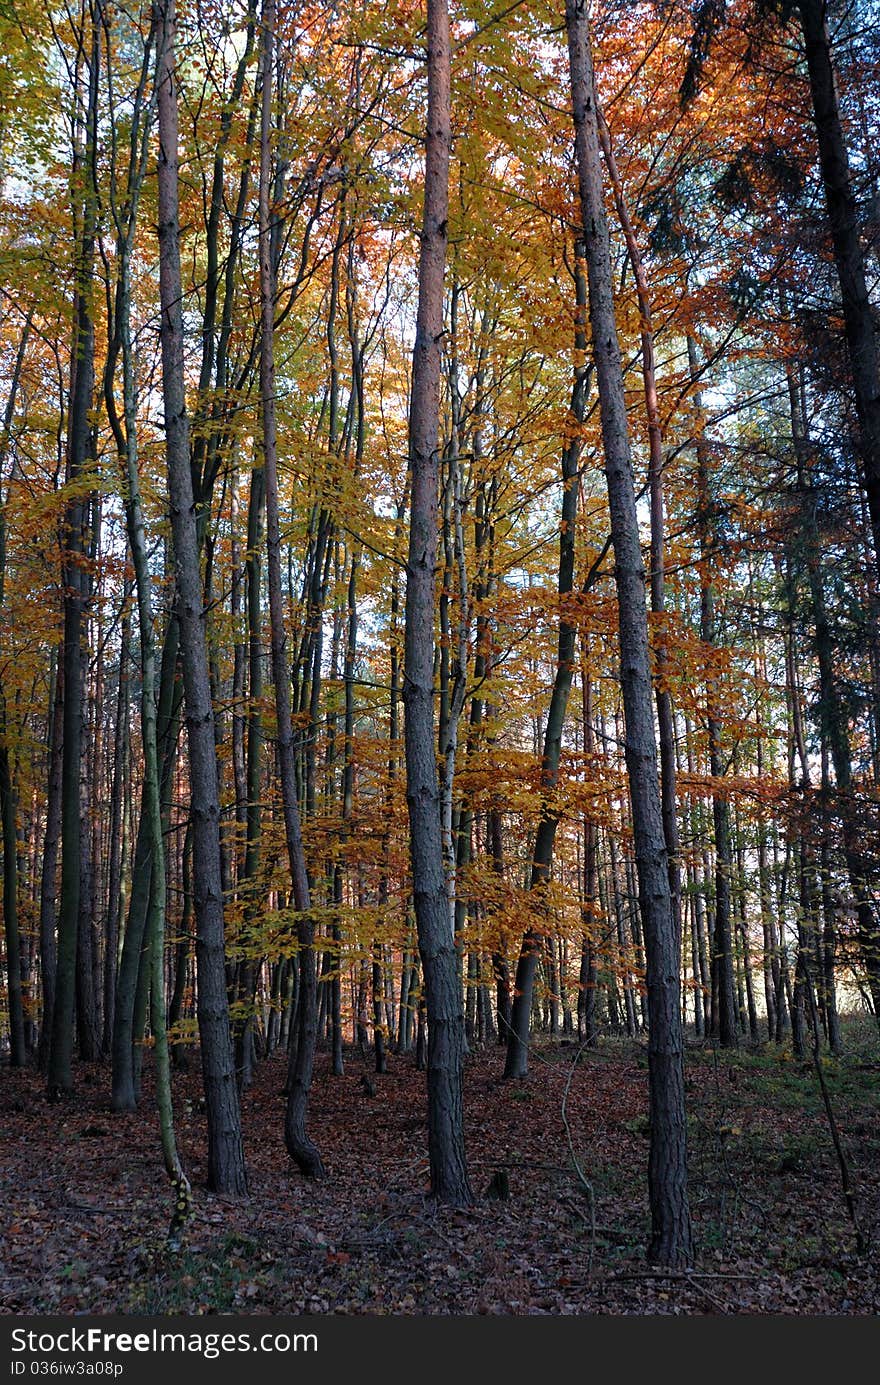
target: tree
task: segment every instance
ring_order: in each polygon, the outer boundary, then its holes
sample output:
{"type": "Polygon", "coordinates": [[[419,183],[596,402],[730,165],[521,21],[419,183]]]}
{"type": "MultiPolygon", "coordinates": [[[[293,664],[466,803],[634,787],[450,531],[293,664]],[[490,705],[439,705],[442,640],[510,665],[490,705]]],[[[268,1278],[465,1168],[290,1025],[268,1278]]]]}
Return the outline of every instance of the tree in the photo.
{"type": "Polygon", "coordinates": [[[94,265],[97,205],[96,175],[100,53],[99,9],[90,3],[79,39],[85,58],[87,94],[80,144],[75,150],[73,165],[73,195],[79,201],[74,308],[74,323],[67,439],[67,481],[71,492],[64,520],[64,557],[63,716],[61,788],[61,890],[52,1034],[47,1081],[49,1097],[54,1100],[73,1087],[72,1059],[82,860],[82,813],[81,788],[83,709],[83,633],[85,602],[85,514],[83,482],[88,465],[91,440],[90,414],[94,384],[94,265]]]}
{"type": "Polygon", "coordinates": [[[317,982],[310,894],[299,816],[282,595],[275,414],[274,334],[275,288],[272,266],[271,179],[271,146],[275,12],[274,0],[264,0],[261,40],[262,76],[260,191],[260,299],[261,307],[260,376],[266,511],[267,563],[271,632],[271,649],[277,725],[277,741],[287,852],[298,918],[299,968],[298,1024],[290,1054],[284,1138],[289,1152],[306,1176],[317,1178],[324,1173],[319,1152],[307,1132],[306,1123],[317,1030],[317,982]]]}
{"type": "Polygon", "coordinates": [[[243,1195],[247,1188],[226,990],[217,768],[197,530],[184,380],[184,346],[180,254],[177,81],[175,66],[176,14],[174,0],[160,0],[156,10],[159,29],[157,69],[159,150],[158,175],[162,370],[166,457],[176,580],[176,599],[184,688],[190,780],[190,810],[193,822],[193,894],[197,935],[198,1013],[208,1126],[208,1185],[215,1191],[243,1195]]]}
{"type": "Polygon", "coordinates": [[[439,400],[444,276],[447,241],[449,157],[451,134],[449,19],[446,0],[428,0],[427,21],[428,109],[426,131],[424,206],[419,264],[419,289],[409,417],[409,453],[411,472],[410,524],[405,611],[404,707],[407,793],[414,903],[426,992],[428,1032],[428,1134],[432,1194],[442,1201],[464,1205],[471,1201],[464,1144],[462,1093],[464,1017],[443,861],[439,784],[434,748],[433,672],[439,447],[439,400]]]}
{"type": "Polygon", "coordinates": [[[825,200],[843,311],[846,341],[858,420],[866,492],[870,511],[876,561],[880,566],[880,367],[873,310],[867,284],[858,216],[841,116],[824,0],[801,0],[797,7],[800,18],[825,200]]]}
{"type": "MultiPolygon", "coordinates": [[[[561,602],[571,595],[574,585],[577,502],[577,475],[581,449],[581,431],[586,411],[591,373],[586,361],[586,285],[582,265],[582,248],[579,242],[576,246],[575,370],[566,440],[562,453],[562,500],[559,545],[558,589],[561,602]]],[[[547,716],[540,783],[549,800],[544,808],[535,838],[530,886],[537,894],[549,882],[558,817],[551,798],[558,785],[564,723],[574,671],[576,625],[561,612],[558,639],[556,673],[547,716]]],[[[504,1077],[523,1077],[527,1070],[528,1040],[535,972],[544,938],[540,931],[530,927],[525,936],[518,961],[508,1036],[504,1077]]]]}
{"type": "Polygon", "coordinates": [[[659,788],[651,690],[644,565],[641,551],[622,372],[614,310],[608,230],[603,201],[595,89],[586,0],[566,0],[566,15],[579,189],[586,250],[590,320],[600,409],[618,602],[621,675],[625,719],[626,759],[631,801],[640,904],[646,948],[649,1027],[649,1088],[651,1128],[648,1179],[653,1224],[648,1256],[653,1263],[676,1266],[690,1262],[692,1248],[687,1186],[687,1162],[677,937],[670,888],[659,788]]]}
{"type": "MultiPolygon", "coordinates": [[[[25,1066],[26,1050],[21,973],[21,950],[18,920],[18,876],[17,805],[9,741],[9,730],[5,695],[0,681],[0,821],[2,825],[3,855],[3,911],[6,946],[11,1064],[15,1067],[25,1066]]],[[[27,318],[21,335],[0,432],[0,487],[12,436],[16,404],[24,359],[31,327],[31,319],[27,318]]],[[[6,557],[6,538],[5,499],[0,493],[0,613],[2,613],[6,557]]]]}

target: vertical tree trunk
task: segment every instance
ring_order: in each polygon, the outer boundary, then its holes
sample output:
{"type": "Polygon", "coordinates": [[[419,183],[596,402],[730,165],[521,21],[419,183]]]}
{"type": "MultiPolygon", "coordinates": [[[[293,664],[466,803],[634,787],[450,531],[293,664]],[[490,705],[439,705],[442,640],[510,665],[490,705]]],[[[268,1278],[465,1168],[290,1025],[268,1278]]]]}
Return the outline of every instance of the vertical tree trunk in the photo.
{"type": "MultiPolygon", "coordinates": [[[[733,867],[729,803],[719,785],[725,774],[718,706],[717,680],[710,670],[706,677],[707,724],[709,747],[709,767],[714,783],[712,802],[715,849],[715,898],[711,953],[713,1005],[712,1030],[724,1049],[737,1046],[737,1029],[731,889],[733,867]]],[[[710,486],[708,453],[702,430],[702,400],[699,392],[693,400],[697,414],[697,498],[701,572],[700,583],[700,636],[710,652],[716,644],[715,596],[710,574],[716,551],[713,499],[710,486]]],[[[695,378],[698,370],[696,342],[689,334],[687,344],[690,373],[695,378]]]]}
{"type": "Polygon", "coordinates": [[[670,889],[660,796],[653,714],[644,567],[641,551],[620,354],[614,312],[609,238],[603,200],[593,71],[586,0],[565,0],[579,189],[587,258],[590,316],[598,385],[618,601],[622,688],[626,728],[626,755],[646,955],[649,1020],[649,1093],[651,1128],[648,1179],[653,1229],[648,1252],[651,1262],[672,1266],[687,1264],[693,1256],[687,1186],[687,1155],[682,1056],[678,940],[670,889]]]}
{"type": "MultiPolygon", "coordinates": [[[[73,1026],[80,891],[82,833],[80,787],[82,736],[83,683],[82,643],[84,619],[83,568],[84,506],[76,492],[65,513],[63,551],[64,626],[63,643],[64,689],[61,813],[61,894],[59,914],[55,996],[47,1088],[51,1100],[72,1089],[73,1026]]],[[[67,480],[77,486],[87,465],[94,376],[94,331],[92,293],[96,216],[95,147],[98,104],[99,30],[95,14],[89,6],[90,35],[83,34],[83,48],[88,47],[88,93],[84,153],[73,162],[84,170],[85,184],[81,215],[81,234],[77,252],[76,289],[67,452],[67,480]]]]}
{"type": "MultiPolygon", "coordinates": [[[[800,533],[806,563],[816,655],[819,671],[818,716],[820,735],[829,752],[837,786],[837,810],[841,821],[844,858],[856,907],[858,938],[877,1020],[880,1025],[880,930],[869,884],[870,873],[861,840],[858,805],[854,794],[851,751],[846,712],[841,700],[835,666],[833,632],[826,605],[816,495],[811,473],[811,446],[802,381],[798,380],[792,364],[786,370],[793,444],[796,459],[800,533]]],[[[813,958],[808,971],[814,979],[820,974],[813,958]]],[[[806,1033],[805,1012],[803,1024],[806,1033]]]]}
{"type": "MultiPolygon", "coordinates": [[[[576,245],[576,269],[575,368],[566,441],[562,453],[562,501],[559,539],[558,592],[563,599],[573,591],[575,560],[575,530],[578,492],[577,473],[581,447],[580,427],[584,420],[589,389],[590,368],[585,364],[587,284],[582,270],[583,246],[576,245]]],[[[541,772],[541,790],[546,796],[532,854],[530,889],[537,891],[549,882],[558,817],[551,799],[558,782],[564,723],[573,676],[577,626],[561,612],[559,626],[556,669],[544,736],[541,772]]],[[[531,927],[525,934],[518,959],[504,1072],[505,1078],[523,1077],[528,1069],[528,1038],[536,969],[545,938],[540,930],[531,927]]]]}
{"type": "Polygon", "coordinates": [[[63,652],[60,646],[55,655],[54,681],[48,741],[48,763],[46,805],[46,820],[40,881],[40,948],[43,1008],[39,1050],[39,1062],[42,1071],[48,1071],[52,1032],[56,971],[56,881],[61,822],[61,798],[63,742],[63,652]]]}
{"type": "MultiPolygon", "coordinates": [[[[101,681],[98,667],[89,686],[90,649],[93,643],[90,617],[85,614],[94,608],[94,574],[98,555],[94,505],[86,504],[84,518],[87,561],[81,574],[84,616],[82,641],[80,646],[83,686],[79,801],[81,805],[79,916],[77,926],[75,1013],[78,1056],[85,1062],[94,1062],[100,1054],[93,980],[96,946],[94,861],[91,849],[91,830],[94,807],[92,792],[92,768],[96,747],[95,741],[96,719],[92,714],[97,688],[101,681]]],[[[89,460],[93,462],[93,436],[90,429],[89,460]]]]}
{"type": "Polygon", "coordinates": [[[643,385],[649,445],[650,548],[651,563],[650,578],[651,611],[658,620],[655,631],[656,699],[660,754],[661,802],[674,916],[681,946],[681,888],[677,807],[675,722],[671,695],[668,686],[667,636],[663,623],[665,607],[664,510],[662,434],[657,393],[653,320],[650,291],[635,233],[629,213],[607,125],[597,103],[598,133],[613,189],[616,208],[633,272],[639,306],[643,385]]]}
{"type": "Polygon", "coordinates": [[[433,707],[434,607],[437,554],[437,503],[439,452],[439,399],[444,279],[447,242],[448,184],[451,131],[449,19],[446,0],[427,0],[428,116],[427,120],[424,206],[419,267],[419,291],[409,424],[409,446],[412,490],[405,612],[405,745],[413,893],[427,1004],[428,1042],[428,1139],[432,1195],[443,1201],[459,1205],[471,1203],[464,1144],[462,1088],[464,1042],[464,1018],[455,946],[450,923],[443,855],[433,707]]]}
{"type": "MultiPolygon", "coordinates": [[[[582,1043],[592,1047],[596,1045],[598,1038],[597,1009],[598,959],[597,941],[599,908],[598,893],[598,826],[591,814],[585,814],[583,825],[582,936],[577,1006],[578,1036],[582,1043]]],[[[584,752],[587,757],[593,756],[595,745],[593,722],[592,682],[588,671],[586,653],[582,636],[581,664],[584,752]]],[[[590,772],[589,758],[586,773],[590,772]]]]}
{"type": "MultiPolygon", "coordinates": [[[[174,983],[168,1011],[168,1028],[172,1029],[182,1019],[191,948],[190,937],[192,922],[192,826],[190,821],[186,828],[181,855],[181,881],[182,901],[178,940],[176,949],[174,983]]],[[[175,1040],[171,1045],[171,1060],[176,1070],[185,1071],[188,1066],[185,1043],[175,1040]]]]}
{"type": "MultiPolygon", "coordinates": [[[[257,873],[259,868],[262,822],[261,797],[262,763],[262,639],[261,578],[262,516],[265,486],[265,472],[262,466],[255,465],[251,474],[247,520],[246,599],[248,638],[248,693],[245,774],[246,797],[245,816],[245,854],[239,886],[244,898],[244,916],[246,923],[252,922],[260,907],[257,873]]],[[[254,959],[242,961],[239,985],[240,999],[246,1007],[245,1015],[236,1028],[236,1064],[241,1088],[250,1086],[253,1074],[255,1017],[253,1011],[256,974],[254,959]]]]}
{"type": "Polygon", "coordinates": [[[801,22],[825,198],[842,303],[845,330],[859,426],[865,486],[873,531],[875,561],[880,568],[880,369],[874,312],[867,286],[859,223],[840,111],[826,15],[826,0],[801,0],[797,7],[801,22]]]}
{"type": "Polygon", "coordinates": [[[178,174],[178,119],[175,62],[176,17],[174,0],[158,0],[160,47],[157,70],[159,133],[158,188],[162,369],[168,483],[176,575],[176,597],[187,726],[193,832],[193,899],[197,933],[198,1015],[208,1126],[208,1183],[214,1191],[243,1195],[247,1188],[225,978],[223,906],[220,850],[219,793],[195,504],[185,394],[178,174]]]}
{"type": "MultiPolygon", "coordinates": [[[[22,972],[20,938],[18,919],[17,798],[13,779],[5,692],[0,683],[0,818],[2,822],[3,860],[3,911],[6,948],[7,989],[10,1041],[10,1059],[13,1067],[25,1066],[26,1048],[22,987],[22,972]]],[[[3,471],[11,437],[17,397],[32,322],[28,316],[23,330],[7,398],[0,437],[0,614],[3,607],[6,554],[6,501],[2,495],[3,471]]]]}
{"type": "MultiPolygon", "coordinates": [[[[836,911],[831,886],[831,851],[826,830],[822,838],[820,862],[823,922],[821,953],[821,986],[823,1019],[830,1052],[835,1056],[840,1054],[842,1048],[835,979],[836,923],[836,911]]],[[[823,795],[828,793],[827,752],[823,757],[823,795]]]]}
{"type": "MultiPolygon", "coordinates": [[[[130,319],[131,265],[137,210],[146,169],[150,116],[135,130],[127,178],[126,217],[120,217],[114,200],[117,236],[117,285],[115,317],[112,322],[105,379],[105,397],[119,457],[127,532],[134,569],[139,631],[141,684],[140,715],[143,753],[143,838],[149,862],[149,896],[143,923],[149,955],[150,1016],[156,1068],[156,1091],[163,1161],[176,1194],[172,1231],[176,1233],[189,1211],[189,1185],[176,1152],[165,1007],[164,952],[166,906],[166,861],[160,766],[153,597],[147,538],[140,489],[137,420],[137,388],[130,319]],[[122,356],[122,418],[117,411],[112,382],[117,356],[122,356]]],[[[114,1066],[113,1103],[124,1108],[135,1095],[135,1064],[132,1060],[132,1033],[126,1022],[124,1067],[114,1066]],[[120,1092],[120,1077],[125,1084],[131,1077],[131,1091],[120,1092]]],[[[124,666],[130,638],[130,614],[125,612],[120,655],[119,715],[127,714],[128,700],[127,671],[124,666]]],[[[146,89],[155,32],[155,19],[143,55],[140,92],[146,89]]],[[[111,909],[121,908],[120,880],[121,848],[118,866],[111,873],[111,909]]],[[[125,780],[123,757],[118,753],[116,771],[125,780]]],[[[115,827],[118,832],[123,809],[121,803],[115,827]]],[[[136,927],[138,950],[144,933],[136,927]]],[[[167,675],[173,688],[173,663],[167,675]]],[[[111,1043],[115,1042],[117,1030],[113,1023],[111,1043]]],[[[109,975],[115,975],[115,957],[109,975]]]]}
{"type": "Polygon", "coordinates": [[[119,933],[124,897],[122,885],[124,868],[123,851],[124,843],[123,820],[125,809],[124,799],[129,787],[129,736],[130,690],[129,667],[132,629],[130,595],[130,587],[126,584],[121,628],[116,717],[113,752],[113,770],[110,811],[110,832],[103,982],[103,1015],[102,1054],[107,1057],[111,1053],[114,1020],[119,933]]]}
{"type": "Polygon", "coordinates": [[[0,814],[2,821],[3,867],[3,909],[6,956],[7,990],[9,1013],[10,1057],[12,1067],[24,1067],[26,1060],[26,1051],[23,1004],[20,941],[18,922],[18,880],[17,797],[14,786],[8,742],[8,727],[5,711],[5,697],[0,689],[0,814]]]}
{"type": "MultiPolygon", "coordinates": [[[[117,976],[112,1045],[112,1109],[119,1111],[135,1109],[138,1099],[141,1041],[146,1013],[145,979],[148,974],[145,938],[152,893],[159,883],[154,880],[152,852],[150,847],[149,788],[146,779],[142,786],[140,814],[135,839],[131,884],[126,923],[117,976]]],[[[157,718],[157,742],[162,764],[161,789],[165,789],[174,763],[179,718],[179,688],[176,677],[179,643],[179,629],[176,617],[172,614],[164,638],[159,678],[157,718]]]]}
{"type": "Polygon", "coordinates": [[[299,978],[296,1032],[290,1053],[284,1138],[288,1151],[306,1176],[319,1178],[324,1172],[320,1155],[307,1131],[308,1103],[317,1037],[317,981],[310,893],[299,816],[282,593],[275,409],[274,329],[274,283],[270,205],[271,177],[271,148],[275,12],[275,0],[264,0],[262,34],[262,101],[259,212],[259,253],[261,320],[260,349],[260,378],[266,506],[267,566],[271,637],[271,653],[277,724],[277,749],[281,782],[286,843],[297,917],[299,978]]]}

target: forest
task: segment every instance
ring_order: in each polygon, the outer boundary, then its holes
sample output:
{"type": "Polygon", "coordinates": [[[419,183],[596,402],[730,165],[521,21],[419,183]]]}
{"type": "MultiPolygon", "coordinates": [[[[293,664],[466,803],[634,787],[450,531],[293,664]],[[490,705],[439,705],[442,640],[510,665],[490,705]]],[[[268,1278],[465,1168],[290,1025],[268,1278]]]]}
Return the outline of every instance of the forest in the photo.
{"type": "Polygon", "coordinates": [[[0,1108],[2,1112],[0,1310],[5,1313],[874,1314],[880,1295],[880,808],[880,12],[875,0],[485,0],[1,0],[0,5],[0,1108]]]}

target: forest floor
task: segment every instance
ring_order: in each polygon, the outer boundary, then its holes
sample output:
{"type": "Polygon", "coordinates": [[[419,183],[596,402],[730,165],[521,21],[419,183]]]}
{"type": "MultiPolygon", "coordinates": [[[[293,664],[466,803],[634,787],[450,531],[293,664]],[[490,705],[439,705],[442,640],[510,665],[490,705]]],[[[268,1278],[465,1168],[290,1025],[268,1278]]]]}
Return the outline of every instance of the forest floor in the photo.
{"type": "Polygon", "coordinates": [[[850,1026],[848,1054],[823,1068],[853,1175],[866,1253],[858,1254],[815,1070],[773,1050],[720,1054],[708,1046],[690,1046],[686,1062],[693,1221],[698,1252],[693,1271],[672,1277],[651,1273],[646,1264],[647,1053],[639,1043],[610,1040],[579,1056],[575,1046],[538,1046],[527,1079],[515,1085],[500,1082],[501,1051],[478,1052],[466,1065],[466,1112],[471,1178],[478,1200],[467,1212],[438,1208],[428,1200],[424,1079],[409,1058],[392,1056],[371,1097],[364,1088],[361,1057],[348,1056],[344,1078],[331,1078],[322,1054],[313,1089],[310,1123],[329,1176],[310,1185],[293,1169],[282,1144],[284,1056],[262,1064],[242,1106],[251,1193],[247,1201],[228,1201],[205,1192],[205,1135],[197,1063],[175,1081],[179,1148],[194,1187],[194,1211],[181,1249],[166,1245],[171,1199],[161,1168],[147,1080],[142,1113],[120,1116],[109,1112],[106,1070],[80,1068],[76,1095],[62,1106],[48,1106],[36,1071],[0,1073],[0,1231],[0,1311],[11,1313],[213,1314],[217,1313],[518,1314],[876,1314],[880,1309],[880,1083],[876,1030],[850,1026]],[[486,1197],[493,1172],[509,1174],[509,1201],[486,1197]],[[592,1201],[574,1166],[572,1151],[592,1189],[592,1201]]]}

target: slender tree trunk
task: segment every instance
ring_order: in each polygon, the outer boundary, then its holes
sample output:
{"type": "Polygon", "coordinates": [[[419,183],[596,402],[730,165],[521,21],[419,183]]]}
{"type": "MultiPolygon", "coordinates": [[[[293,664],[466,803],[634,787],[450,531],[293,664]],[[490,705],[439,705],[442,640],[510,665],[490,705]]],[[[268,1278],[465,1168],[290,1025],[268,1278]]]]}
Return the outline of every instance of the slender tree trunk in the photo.
{"type": "Polygon", "coordinates": [[[639,306],[643,385],[649,446],[650,550],[651,561],[650,580],[651,610],[656,619],[655,634],[655,692],[660,754],[661,802],[673,908],[681,948],[681,888],[677,807],[675,721],[668,679],[667,635],[664,627],[665,593],[663,462],[663,444],[657,390],[651,295],[635,232],[629,213],[607,125],[597,102],[597,113],[599,137],[614,192],[615,204],[633,272],[639,306]]]}
{"type": "Polygon", "coordinates": [[[840,287],[846,337],[859,426],[864,479],[873,532],[875,561],[880,568],[880,355],[877,343],[875,316],[867,286],[860,228],[840,110],[827,21],[827,0],[801,0],[797,7],[800,17],[819,152],[819,159],[836,268],[840,287]]]}
{"type": "Polygon", "coordinates": [[[63,652],[59,647],[55,657],[54,682],[48,743],[48,761],[46,817],[40,884],[40,948],[43,1006],[39,1051],[40,1069],[47,1072],[52,1034],[56,970],[56,882],[61,823],[61,800],[63,741],[63,652]]]}
{"type": "MultiPolygon", "coordinates": [[[[183,1016],[183,1008],[191,948],[192,908],[192,824],[187,823],[181,855],[181,877],[182,903],[180,925],[176,950],[174,984],[168,1012],[168,1028],[171,1029],[179,1023],[183,1016]]],[[[183,1072],[188,1066],[185,1044],[175,1040],[171,1046],[171,1058],[174,1068],[183,1072]]]]}
{"type": "MultiPolygon", "coordinates": [[[[729,804],[723,791],[716,787],[712,794],[715,853],[715,897],[711,955],[713,996],[712,1029],[724,1049],[737,1047],[737,1028],[731,888],[733,868],[729,804]]],[[[709,457],[702,430],[702,398],[698,392],[693,403],[697,414],[697,496],[701,570],[700,585],[700,638],[709,651],[715,648],[717,637],[714,590],[710,573],[716,555],[715,512],[709,477],[709,457]]],[[[710,773],[716,786],[724,778],[726,769],[721,743],[721,725],[718,715],[718,691],[716,678],[710,670],[706,677],[706,694],[710,773]]],[[[693,377],[697,377],[698,367],[696,341],[688,335],[687,345],[690,371],[693,377]]]]}
{"type": "Polygon", "coordinates": [[[82,836],[80,786],[82,739],[83,683],[82,641],[84,630],[84,508],[79,485],[88,460],[94,373],[94,328],[92,298],[96,216],[95,150],[98,103],[99,34],[96,16],[89,7],[90,33],[83,36],[83,46],[89,45],[88,92],[84,153],[73,161],[84,170],[86,189],[82,201],[80,242],[78,246],[70,408],[68,422],[67,477],[75,489],[64,518],[63,562],[64,616],[63,653],[64,681],[61,832],[61,881],[55,997],[47,1088],[51,1100],[72,1089],[73,1026],[80,889],[82,836]]]}
{"type": "MultiPolygon", "coordinates": [[[[576,272],[575,367],[566,442],[562,452],[562,480],[563,490],[559,539],[558,592],[562,600],[574,590],[575,530],[578,491],[577,473],[581,447],[580,430],[586,411],[590,371],[584,360],[586,349],[586,280],[582,271],[583,246],[576,245],[576,272]]],[[[561,613],[559,627],[556,670],[545,730],[541,771],[541,789],[546,798],[536,835],[532,859],[530,890],[538,891],[549,882],[558,817],[552,798],[558,782],[563,730],[574,668],[576,625],[561,613]]],[[[520,1078],[528,1071],[528,1039],[536,970],[545,939],[540,929],[530,928],[524,936],[517,967],[504,1072],[505,1078],[520,1078]]],[[[541,907],[536,893],[536,910],[541,907]]]]}
{"type": "MultiPolygon", "coordinates": [[[[176,1151],[165,1009],[164,954],[166,906],[166,866],[160,764],[153,599],[148,547],[140,489],[137,424],[137,389],[130,317],[131,264],[137,208],[146,168],[147,140],[150,127],[149,117],[133,146],[128,175],[128,223],[117,217],[117,248],[118,272],[115,319],[105,378],[105,395],[119,455],[127,531],[134,569],[139,629],[141,688],[140,718],[143,755],[143,825],[150,870],[149,898],[144,922],[149,958],[150,1019],[155,1055],[157,1105],[164,1166],[176,1193],[172,1232],[176,1233],[189,1211],[190,1188],[176,1151]],[[122,357],[123,409],[121,420],[117,415],[113,389],[113,374],[117,353],[122,357]]],[[[130,637],[130,619],[127,612],[120,657],[120,715],[127,706],[127,675],[122,666],[130,637]]],[[[126,1026],[123,1074],[115,1071],[114,1099],[124,1106],[128,1093],[120,1100],[119,1076],[128,1077],[132,1035],[126,1026]]],[[[155,28],[145,50],[141,85],[145,88],[155,28]]],[[[120,891],[117,878],[110,885],[119,908],[120,891]]]]}
{"type": "Polygon", "coordinates": [[[174,0],[158,0],[160,47],[157,71],[159,131],[158,190],[162,368],[168,483],[176,575],[176,597],[186,713],[193,834],[193,899],[197,933],[198,1015],[208,1128],[208,1182],[213,1191],[243,1195],[247,1188],[225,978],[223,906],[220,850],[219,793],[197,528],[185,394],[178,177],[178,119],[175,62],[176,17],[174,0]]]}
{"type": "MultiPolygon", "coordinates": [[[[257,878],[259,866],[262,824],[261,794],[262,768],[262,637],[261,578],[262,516],[265,486],[265,474],[262,465],[252,469],[247,519],[246,598],[248,633],[248,698],[245,775],[246,795],[245,818],[245,851],[240,887],[244,900],[244,916],[247,923],[251,923],[261,908],[257,878]]],[[[236,1064],[242,1089],[249,1087],[253,1077],[255,964],[253,958],[241,962],[240,1000],[246,1007],[245,1017],[238,1023],[236,1037],[236,1064]]]]}
{"type": "Polygon", "coordinates": [[[670,1266],[686,1265],[693,1255],[687,1188],[687,1157],[680,1002],[678,936],[670,889],[655,740],[644,571],[629,445],[623,378],[614,312],[609,241],[603,198],[593,70],[586,0],[565,0],[580,199],[586,247],[590,316],[598,385],[618,601],[622,688],[626,726],[626,756],[646,957],[649,1019],[649,1092],[651,1129],[648,1176],[652,1223],[649,1258],[654,1263],[670,1266]]]}
{"type": "MultiPolygon", "coordinates": [[[[826,604],[816,497],[811,474],[810,441],[802,382],[797,379],[794,366],[788,365],[787,376],[793,442],[798,472],[799,530],[805,556],[819,678],[818,718],[820,733],[829,751],[837,786],[838,812],[841,820],[844,858],[856,907],[858,938],[878,1021],[880,1025],[880,930],[869,884],[870,872],[862,844],[859,806],[854,792],[850,743],[846,712],[841,700],[834,660],[834,639],[826,604]]],[[[821,973],[815,958],[809,960],[809,975],[819,977],[821,973]]],[[[806,1037],[806,1018],[803,1012],[803,1030],[806,1037]]]]}
{"type": "MultiPolygon", "coordinates": [[[[22,988],[21,946],[18,920],[17,799],[13,778],[5,691],[0,682],[0,818],[2,822],[3,862],[3,903],[11,1066],[22,1067],[27,1059],[22,988]]],[[[0,437],[0,615],[3,608],[6,560],[6,499],[2,495],[3,472],[11,438],[16,403],[31,325],[31,317],[27,317],[23,330],[7,398],[0,437]]]]}
{"type": "Polygon", "coordinates": [[[18,922],[18,872],[17,797],[14,786],[8,742],[8,726],[5,710],[5,697],[0,689],[0,814],[2,818],[3,865],[3,911],[6,952],[7,991],[9,1012],[10,1058],[12,1067],[24,1067],[26,1060],[20,941],[18,922]]]}
{"type": "MultiPolygon", "coordinates": [[[[95,750],[95,720],[90,714],[95,685],[99,680],[98,673],[88,692],[89,650],[93,646],[90,636],[89,621],[85,618],[81,650],[83,686],[79,801],[81,805],[81,834],[79,915],[77,927],[75,1017],[78,1055],[84,1062],[94,1062],[100,1054],[94,989],[95,929],[94,862],[91,851],[91,822],[94,809],[91,788],[91,767],[95,750]]],[[[98,554],[93,539],[93,519],[86,519],[86,528],[88,560],[82,574],[84,612],[93,605],[93,574],[98,554]]]]}
{"type": "Polygon", "coordinates": [[[123,851],[124,843],[123,818],[125,811],[124,799],[129,787],[130,759],[129,738],[130,689],[129,664],[131,657],[131,614],[130,589],[127,585],[125,594],[120,643],[116,722],[113,752],[113,772],[110,814],[110,831],[103,983],[103,1019],[102,1052],[105,1057],[111,1054],[114,1018],[120,923],[124,901],[123,882],[123,851]]]}
{"type": "MultiPolygon", "coordinates": [[[[146,782],[142,785],[140,814],[135,839],[131,884],[126,923],[117,976],[112,1047],[112,1110],[135,1110],[139,1094],[140,1046],[147,1009],[146,984],[148,961],[145,951],[146,928],[154,885],[148,809],[149,789],[146,782]]],[[[161,788],[165,788],[174,764],[178,725],[180,691],[176,677],[179,643],[177,618],[172,614],[164,639],[160,671],[157,716],[157,733],[162,765],[161,788]]]]}
{"type": "Polygon", "coordinates": [[[425,191],[419,267],[419,292],[409,420],[409,448],[412,486],[405,614],[405,745],[413,893],[427,1004],[428,1138],[432,1194],[442,1201],[460,1205],[472,1202],[464,1145],[462,1086],[463,1082],[464,1018],[455,944],[450,925],[443,852],[433,713],[434,612],[437,553],[437,502],[439,454],[439,399],[444,279],[447,242],[448,184],[451,131],[449,19],[446,0],[428,0],[427,19],[428,114],[426,136],[425,191]]]}
{"type": "Polygon", "coordinates": [[[308,1103],[317,1037],[317,981],[310,893],[299,815],[281,580],[281,563],[275,410],[274,331],[274,276],[272,263],[271,184],[271,147],[275,12],[275,0],[264,0],[262,34],[262,97],[259,228],[261,325],[260,348],[260,376],[266,503],[267,565],[271,636],[271,653],[277,725],[277,749],[280,772],[286,843],[297,917],[299,977],[296,1035],[290,1051],[284,1136],[288,1151],[306,1177],[322,1177],[324,1170],[320,1155],[307,1131],[308,1103]]]}
{"type": "MultiPolygon", "coordinates": [[[[821,983],[823,1007],[823,1016],[830,1053],[835,1056],[840,1054],[842,1047],[835,980],[836,912],[831,885],[831,853],[827,830],[823,833],[820,860],[823,924],[821,952],[821,983]]],[[[823,764],[823,795],[828,793],[827,774],[827,765],[823,764]]]]}

